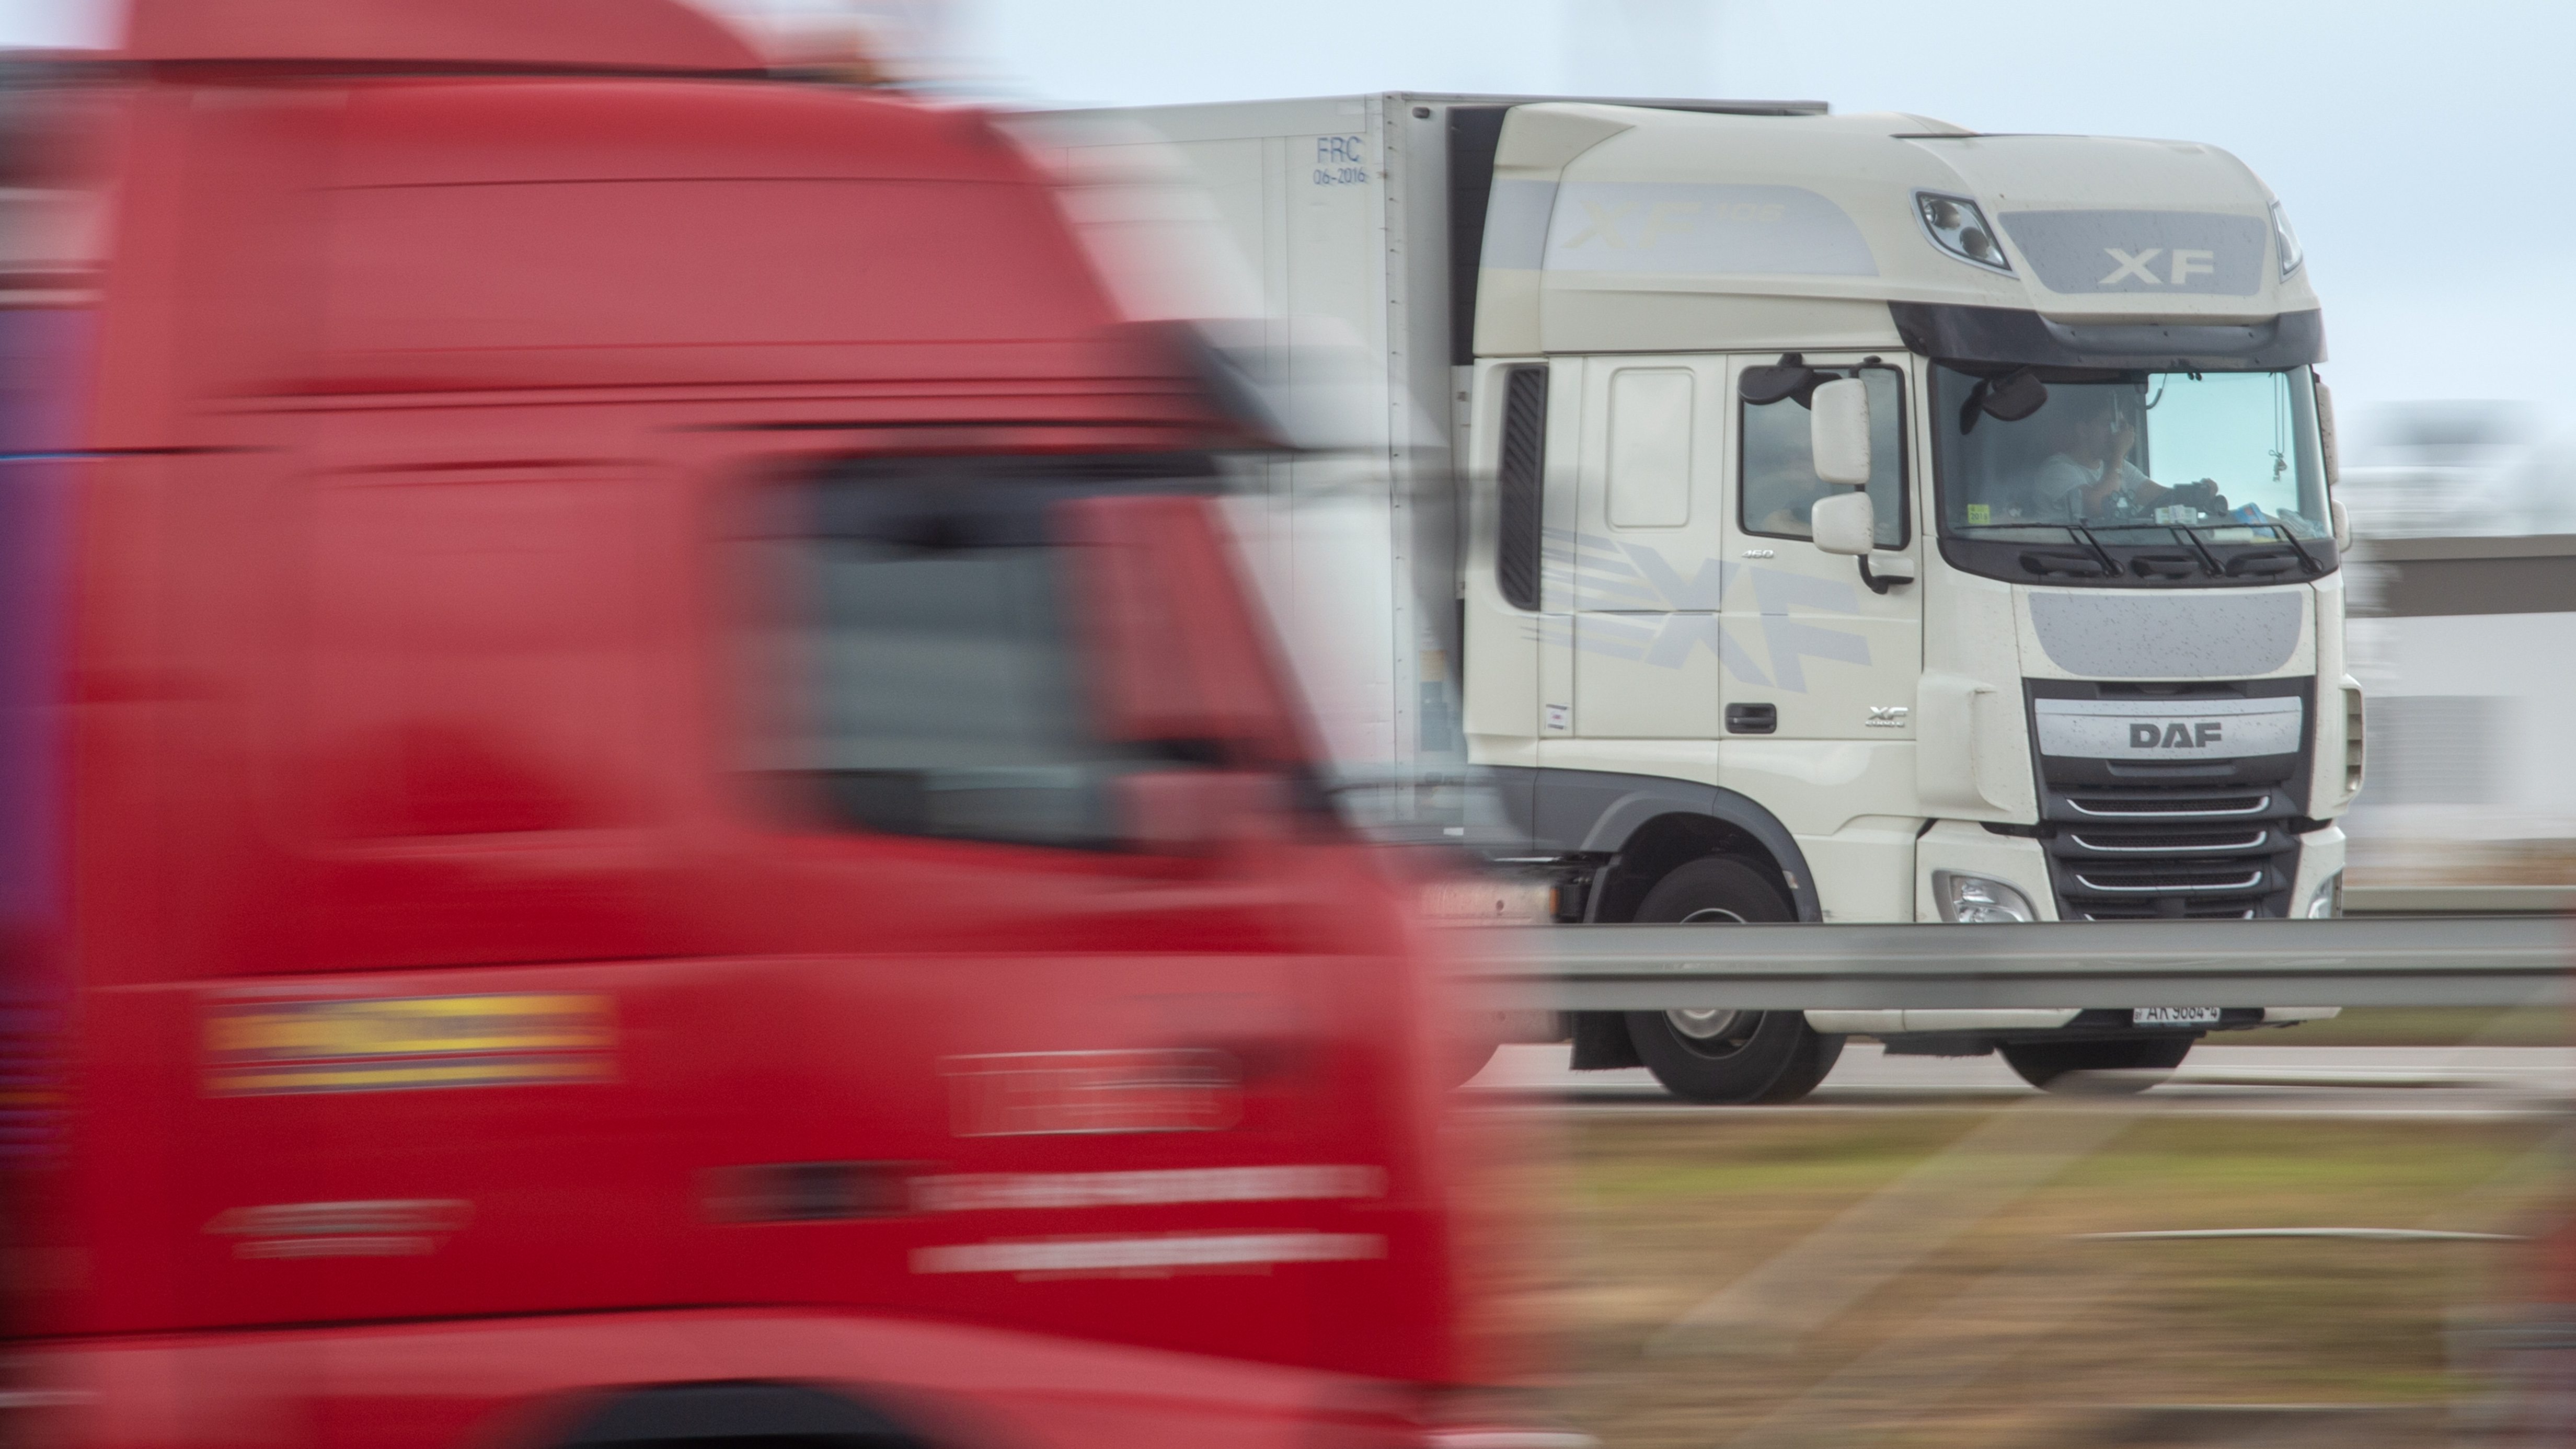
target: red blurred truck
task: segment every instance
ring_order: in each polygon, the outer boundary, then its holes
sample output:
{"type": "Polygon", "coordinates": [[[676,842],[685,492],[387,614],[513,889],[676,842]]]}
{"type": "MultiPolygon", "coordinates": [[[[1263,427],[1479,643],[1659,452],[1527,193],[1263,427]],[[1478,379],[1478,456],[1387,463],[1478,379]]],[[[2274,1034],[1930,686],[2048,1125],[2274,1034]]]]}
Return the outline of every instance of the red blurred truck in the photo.
{"type": "Polygon", "coordinates": [[[1317,803],[1305,725],[1213,513],[1221,456],[1256,443],[1177,350],[1116,318],[1037,173],[979,114],[773,77],[728,31],[664,0],[139,0],[123,54],[15,89],[0,409],[0,1145],[9,1170],[7,1437],[52,1445],[597,1445],[692,1441],[1037,1446],[1424,1444],[1478,1420],[1457,1392],[1499,1372],[1474,1336],[1431,950],[1404,907],[1409,886],[1317,803]]]}

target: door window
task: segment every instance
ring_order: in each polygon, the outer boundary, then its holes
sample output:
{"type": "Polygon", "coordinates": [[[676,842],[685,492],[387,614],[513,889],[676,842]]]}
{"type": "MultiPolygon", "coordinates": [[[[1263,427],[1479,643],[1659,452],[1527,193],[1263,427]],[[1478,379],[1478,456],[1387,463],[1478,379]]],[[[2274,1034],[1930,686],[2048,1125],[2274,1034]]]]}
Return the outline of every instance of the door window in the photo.
{"type": "Polygon", "coordinates": [[[1210,763],[1203,741],[1113,738],[1087,664],[1076,579],[1058,517],[1061,505],[1083,496],[1185,487],[1206,476],[1205,459],[1141,458],[874,461],[841,465],[769,496],[753,547],[762,603],[752,641],[773,713],[756,732],[753,769],[796,785],[799,798],[834,826],[895,834],[1066,846],[1109,847],[1121,838],[1112,785],[1124,774],[1210,763]]]}
{"type": "MultiPolygon", "coordinates": [[[[1741,401],[1741,451],[1740,524],[1747,533],[1795,539],[1812,538],[1809,510],[1813,503],[1841,489],[1816,477],[1810,445],[1810,414],[1805,391],[1765,404],[1741,401]]],[[[1909,538],[1901,381],[1896,368],[1866,366],[1854,369],[1817,368],[1819,381],[1858,376],[1865,382],[1870,406],[1872,475],[1867,489],[1875,504],[1878,546],[1889,549],[1903,548],[1909,538]]]]}
{"type": "Polygon", "coordinates": [[[1615,527],[1682,527],[1689,523],[1694,379],[1691,370],[1678,368],[1626,368],[1615,373],[1610,384],[1610,445],[1607,474],[1607,518],[1615,527]]]}

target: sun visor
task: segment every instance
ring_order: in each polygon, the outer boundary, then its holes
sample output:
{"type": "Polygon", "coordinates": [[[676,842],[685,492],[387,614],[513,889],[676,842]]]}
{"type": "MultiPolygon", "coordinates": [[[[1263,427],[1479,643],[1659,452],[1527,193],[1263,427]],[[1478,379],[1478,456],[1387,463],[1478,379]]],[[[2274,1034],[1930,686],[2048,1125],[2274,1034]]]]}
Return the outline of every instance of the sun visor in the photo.
{"type": "Polygon", "coordinates": [[[123,54],[129,59],[159,63],[210,62],[340,66],[432,66],[557,71],[754,72],[766,67],[749,43],[714,18],[678,0],[130,0],[123,54]]]}
{"type": "Polygon", "coordinates": [[[1994,369],[2029,365],[2085,369],[2274,370],[2323,362],[2326,352],[2320,312],[2312,307],[2249,324],[2158,321],[2070,324],[2027,310],[1897,301],[1886,304],[1899,335],[1910,351],[1949,364],[1994,369]]]}

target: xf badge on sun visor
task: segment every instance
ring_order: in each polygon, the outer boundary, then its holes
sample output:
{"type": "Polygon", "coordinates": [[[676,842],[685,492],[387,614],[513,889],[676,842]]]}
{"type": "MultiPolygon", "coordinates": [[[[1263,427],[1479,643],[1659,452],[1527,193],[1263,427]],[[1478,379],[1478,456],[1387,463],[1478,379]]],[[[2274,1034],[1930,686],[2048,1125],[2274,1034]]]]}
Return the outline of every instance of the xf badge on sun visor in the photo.
{"type": "Polygon", "coordinates": [[[2252,296],[2261,288],[2270,230],[2263,220],[2247,216],[2213,213],[2107,209],[2003,212],[1999,221],[2048,289],[2063,294],[2135,293],[2252,296]]]}

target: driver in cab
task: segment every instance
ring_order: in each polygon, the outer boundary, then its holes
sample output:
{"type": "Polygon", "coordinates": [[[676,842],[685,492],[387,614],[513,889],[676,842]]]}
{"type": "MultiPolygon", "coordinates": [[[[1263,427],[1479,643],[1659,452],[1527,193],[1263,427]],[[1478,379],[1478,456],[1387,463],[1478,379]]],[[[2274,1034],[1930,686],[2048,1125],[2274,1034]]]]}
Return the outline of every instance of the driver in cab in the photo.
{"type": "Polygon", "coordinates": [[[2225,513],[2228,506],[2209,479],[2173,489],[2156,483],[2128,460],[2138,433],[2106,391],[2069,389],[2050,410],[2057,415],[2059,449],[2037,468],[2031,487],[2043,512],[2059,512],[2076,521],[2144,517],[2160,503],[2184,503],[2209,512],[2225,513]]]}

